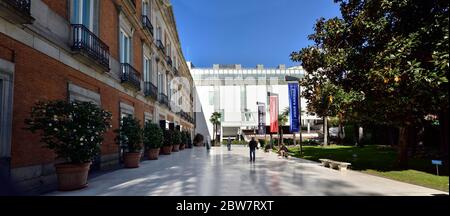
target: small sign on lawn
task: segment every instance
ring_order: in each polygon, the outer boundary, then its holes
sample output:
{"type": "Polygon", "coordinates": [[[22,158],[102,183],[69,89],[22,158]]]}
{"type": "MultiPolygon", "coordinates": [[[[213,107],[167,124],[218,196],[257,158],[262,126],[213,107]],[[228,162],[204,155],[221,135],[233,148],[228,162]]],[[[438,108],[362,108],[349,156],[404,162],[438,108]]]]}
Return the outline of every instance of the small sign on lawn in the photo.
{"type": "Polygon", "coordinates": [[[432,160],[432,164],[435,165],[442,165],[442,161],[440,160],[432,160]]]}
{"type": "Polygon", "coordinates": [[[437,174],[439,177],[439,171],[438,166],[442,165],[442,161],[440,160],[432,160],[432,164],[435,165],[436,165],[437,174]]]}

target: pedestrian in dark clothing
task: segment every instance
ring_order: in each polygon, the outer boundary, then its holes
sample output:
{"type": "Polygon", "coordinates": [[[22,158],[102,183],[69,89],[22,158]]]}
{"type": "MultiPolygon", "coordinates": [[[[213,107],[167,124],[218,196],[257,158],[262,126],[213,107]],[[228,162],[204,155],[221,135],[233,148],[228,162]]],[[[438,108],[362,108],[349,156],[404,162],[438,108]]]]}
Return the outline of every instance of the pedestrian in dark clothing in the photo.
{"type": "Polygon", "coordinates": [[[251,138],[253,139],[249,142],[250,154],[250,162],[255,162],[255,151],[258,147],[257,146],[257,142],[256,142],[254,137],[251,138]]]}

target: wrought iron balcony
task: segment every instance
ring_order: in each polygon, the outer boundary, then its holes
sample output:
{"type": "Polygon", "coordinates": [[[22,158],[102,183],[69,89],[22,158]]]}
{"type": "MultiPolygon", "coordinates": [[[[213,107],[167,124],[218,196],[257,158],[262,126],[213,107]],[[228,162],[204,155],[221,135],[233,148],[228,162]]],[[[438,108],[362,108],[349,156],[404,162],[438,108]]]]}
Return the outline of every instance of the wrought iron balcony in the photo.
{"type": "Polygon", "coordinates": [[[173,67],[174,74],[177,76],[179,75],[179,72],[177,68],[175,67],[173,67]]]}
{"type": "Polygon", "coordinates": [[[170,56],[167,56],[166,58],[167,64],[171,66],[172,68],[173,64],[172,60],[170,56]]]}
{"type": "Polygon", "coordinates": [[[145,96],[147,96],[153,98],[155,100],[159,99],[158,98],[158,91],[157,93],[158,89],[157,88],[153,83],[149,82],[144,82],[144,90],[145,96]]]}
{"type": "Polygon", "coordinates": [[[143,27],[153,36],[153,27],[149,18],[145,15],[142,16],[143,23],[143,27]]]}
{"type": "Polygon", "coordinates": [[[139,90],[141,89],[141,79],[139,74],[136,69],[133,68],[130,64],[126,63],[122,63],[121,66],[121,82],[139,90]]]}
{"type": "Polygon", "coordinates": [[[88,28],[81,24],[72,24],[72,41],[73,39],[72,48],[73,51],[80,52],[86,55],[93,60],[102,66],[105,70],[109,71],[109,47],[102,41],[92,32],[88,28]]]}
{"type": "Polygon", "coordinates": [[[186,119],[186,113],[182,110],[180,110],[179,113],[180,117],[184,119],[186,119]]]}
{"type": "Polygon", "coordinates": [[[31,15],[31,0],[1,0],[0,3],[0,16],[5,18],[15,23],[26,24],[31,24],[34,20],[33,16],[32,18],[31,15]]]}
{"type": "Polygon", "coordinates": [[[161,40],[157,40],[156,43],[156,44],[160,50],[164,53],[165,53],[165,47],[162,42],[161,40]]]}
{"type": "Polygon", "coordinates": [[[133,7],[134,9],[136,6],[136,1],[134,0],[126,0],[124,0],[129,2],[127,3],[130,3],[133,7]]]}
{"type": "Polygon", "coordinates": [[[4,0],[11,5],[17,10],[25,14],[30,15],[31,7],[31,0],[4,0]]]}
{"type": "Polygon", "coordinates": [[[168,96],[163,93],[159,93],[159,102],[164,105],[168,107],[170,107],[169,103],[168,96]]]}

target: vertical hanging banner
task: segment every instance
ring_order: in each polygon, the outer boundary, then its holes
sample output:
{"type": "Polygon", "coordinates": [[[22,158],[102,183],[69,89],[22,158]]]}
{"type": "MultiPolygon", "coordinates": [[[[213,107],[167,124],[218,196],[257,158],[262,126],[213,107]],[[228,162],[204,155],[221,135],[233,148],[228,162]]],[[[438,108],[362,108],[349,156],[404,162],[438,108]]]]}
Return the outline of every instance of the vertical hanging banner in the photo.
{"type": "Polygon", "coordinates": [[[289,97],[289,101],[290,113],[289,117],[290,121],[290,131],[293,132],[299,132],[300,125],[299,124],[299,106],[298,101],[299,103],[298,96],[299,96],[298,85],[297,83],[288,83],[289,97]]]}
{"type": "Polygon", "coordinates": [[[262,135],[266,133],[266,109],[265,103],[257,102],[258,110],[258,134],[260,134],[262,135]]]}
{"type": "Polygon", "coordinates": [[[273,133],[277,133],[278,131],[278,96],[270,96],[269,98],[270,104],[270,108],[269,106],[270,112],[270,132],[273,133]]]}

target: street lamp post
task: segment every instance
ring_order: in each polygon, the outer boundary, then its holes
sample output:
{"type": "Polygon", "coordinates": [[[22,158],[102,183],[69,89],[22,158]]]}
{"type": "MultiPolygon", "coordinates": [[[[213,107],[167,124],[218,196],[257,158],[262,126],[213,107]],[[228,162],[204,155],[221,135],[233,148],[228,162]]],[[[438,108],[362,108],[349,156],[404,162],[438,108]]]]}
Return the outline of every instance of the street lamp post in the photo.
{"type": "Polygon", "coordinates": [[[303,153],[302,146],[302,126],[301,117],[302,113],[301,106],[301,91],[300,78],[291,76],[285,76],[285,81],[290,82],[295,82],[298,84],[299,94],[298,92],[299,110],[299,127],[300,125],[299,132],[299,137],[300,155],[304,154],[303,153]]]}

